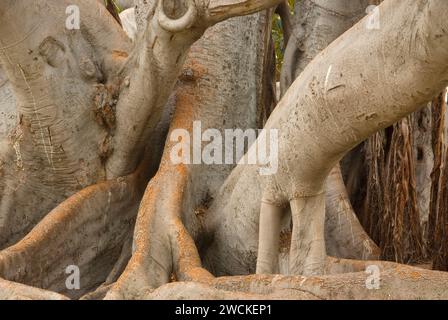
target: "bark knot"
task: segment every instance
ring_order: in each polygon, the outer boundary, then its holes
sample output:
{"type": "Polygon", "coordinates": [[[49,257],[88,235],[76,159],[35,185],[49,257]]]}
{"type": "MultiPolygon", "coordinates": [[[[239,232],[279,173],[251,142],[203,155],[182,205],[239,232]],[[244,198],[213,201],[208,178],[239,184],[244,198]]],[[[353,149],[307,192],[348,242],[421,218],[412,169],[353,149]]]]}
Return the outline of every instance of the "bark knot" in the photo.
{"type": "Polygon", "coordinates": [[[109,85],[97,84],[95,87],[96,91],[94,97],[94,109],[95,119],[98,124],[104,128],[112,135],[116,127],[116,107],[118,100],[119,93],[118,92],[118,87],[113,85],[109,85]]]}

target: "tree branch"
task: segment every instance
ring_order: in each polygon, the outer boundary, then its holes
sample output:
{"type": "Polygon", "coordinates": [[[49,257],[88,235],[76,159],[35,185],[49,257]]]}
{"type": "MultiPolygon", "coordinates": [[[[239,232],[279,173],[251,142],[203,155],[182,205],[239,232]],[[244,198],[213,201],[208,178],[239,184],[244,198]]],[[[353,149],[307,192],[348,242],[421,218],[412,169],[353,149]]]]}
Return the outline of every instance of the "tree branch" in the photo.
{"type": "Polygon", "coordinates": [[[207,10],[207,19],[209,23],[214,24],[229,18],[232,17],[252,14],[252,13],[273,7],[279,4],[284,0],[211,0],[207,10]]]}

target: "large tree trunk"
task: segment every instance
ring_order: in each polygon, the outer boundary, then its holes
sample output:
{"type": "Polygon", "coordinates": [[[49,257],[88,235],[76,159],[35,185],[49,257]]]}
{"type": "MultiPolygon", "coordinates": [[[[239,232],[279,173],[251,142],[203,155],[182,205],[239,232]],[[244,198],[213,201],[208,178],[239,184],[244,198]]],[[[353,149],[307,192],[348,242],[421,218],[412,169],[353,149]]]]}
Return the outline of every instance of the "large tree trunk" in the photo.
{"type": "MultiPolygon", "coordinates": [[[[168,141],[159,171],[150,183],[143,199],[136,227],[136,250],[126,270],[107,297],[114,297],[120,292],[120,296],[129,298],[139,294],[146,286],[157,287],[170,281],[172,272],[178,280],[190,280],[196,276],[208,276],[205,271],[195,274],[194,271],[201,266],[196,246],[200,249],[210,241],[208,234],[204,232],[204,224],[208,219],[208,208],[213,200],[220,197],[220,187],[232,169],[233,165],[172,165],[171,154],[176,141],[168,141]],[[147,270],[152,270],[148,275],[147,270]]],[[[174,94],[175,112],[171,125],[169,136],[177,140],[176,129],[187,129],[193,139],[193,121],[200,121],[202,131],[212,128],[239,128],[243,130],[263,126],[258,121],[265,107],[263,96],[263,75],[269,57],[268,42],[270,34],[270,12],[247,17],[237,18],[224,22],[208,30],[203,37],[192,48],[174,94]],[[246,53],[241,55],[243,49],[246,53]]]]}
{"type": "MultiPolygon", "coordinates": [[[[8,297],[65,298],[54,291],[73,298],[191,298],[293,298],[297,299],[358,298],[446,298],[447,274],[387,262],[334,259],[327,257],[324,226],[325,202],[349,205],[345,188],[326,191],[326,183],[343,186],[341,173],[333,169],[347,152],[376,132],[387,127],[420,108],[447,85],[448,25],[442,13],[448,9],[446,0],[387,0],[380,6],[381,29],[366,29],[366,19],[360,21],[310,61],[287,91],[265,124],[260,123],[271,107],[264,90],[271,54],[269,47],[271,10],[213,25],[229,18],[270,8],[281,1],[256,0],[172,1],[140,1],[136,13],[139,27],[134,46],[100,1],[74,0],[84,13],[81,31],[63,29],[68,1],[40,1],[30,8],[25,0],[8,0],[0,9],[0,60],[17,101],[17,122],[10,140],[2,145],[1,219],[0,245],[12,245],[0,252],[0,291],[8,297]],[[172,162],[180,132],[196,133],[195,119],[201,122],[202,129],[255,128],[263,126],[270,136],[278,132],[278,143],[271,146],[269,152],[279,152],[274,174],[262,175],[264,165],[195,165],[172,162]],[[81,269],[82,289],[74,293],[65,286],[66,266],[75,265],[81,269]],[[365,268],[376,264],[381,270],[382,285],[378,291],[366,288],[365,268]],[[290,229],[289,213],[293,221],[292,233],[279,244],[281,231],[290,229]],[[286,275],[247,275],[253,273],[290,273],[286,275]],[[168,122],[170,127],[165,146],[164,139],[168,122]],[[257,250],[262,253],[256,270],[257,250]],[[289,262],[279,266],[279,256],[289,262]],[[289,249],[289,255],[279,250],[289,249]]],[[[348,224],[355,222],[357,241],[347,241],[347,237],[336,235],[338,210],[326,221],[335,241],[332,249],[337,255],[364,258],[367,238],[349,207],[341,233],[349,234],[348,224]],[[343,252],[349,246],[360,249],[355,252],[343,252]]],[[[257,144],[263,142],[262,134],[241,159],[246,160],[257,144]]],[[[430,217],[439,235],[447,231],[430,217]]],[[[350,26],[345,20],[335,37],[350,26]]],[[[318,52],[330,41],[330,32],[318,52]]]]}
{"type": "Polygon", "coordinates": [[[129,42],[118,24],[111,23],[111,16],[96,13],[103,8],[90,1],[80,1],[79,6],[84,13],[83,22],[92,33],[65,32],[65,8],[71,3],[63,1],[52,3],[44,1],[29,8],[28,1],[6,1],[0,9],[2,24],[0,31],[2,51],[1,59],[3,68],[11,84],[16,100],[18,121],[9,133],[1,154],[2,167],[0,216],[2,221],[0,236],[0,247],[5,247],[18,241],[52,209],[77,191],[106,178],[104,164],[110,153],[110,135],[115,125],[113,110],[118,88],[113,85],[117,80],[113,70],[120,64],[129,48],[129,42]],[[105,41],[112,45],[109,49],[99,45],[105,41]],[[26,37],[31,31],[39,35],[26,37]],[[54,18],[48,20],[49,12],[54,18]]]}
{"type": "Polygon", "coordinates": [[[445,85],[443,81],[446,66],[441,55],[442,42],[436,42],[437,22],[433,20],[431,24],[425,24],[425,19],[429,19],[434,6],[444,5],[440,2],[428,2],[422,7],[405,1],[395,5],[387,1],[380,7],[384,26],[379,30],[365,32],[365,19],[323,51],[300,76],[279,104],[266,125],[266,129],[276,128],[280,130],[279,160],[279,172],[273,176],[259,177],[256,166],[237,166],[222,189],[223,197],[215,202],[210,210],[214,225],[214,243],[209,252],[215,266],[221,266],[241,272],[250,266],[247,254],[257,247],[258,214],[262,200],[273,206],[281,207],[294,202],[293,213],[304,217],[311,215],[316,227],[315,232],[307,237],[305,227],[298,227],[297,233],[305,231],[305,236],[296,241],[315,253],[315,258],[311,258],[309,271],[306,259],[291,262],[299,272],[321,273],[324,259],[323,234],[323,199],[322,194],[325,179],[333,165],[349,150],[372,133],[393,123],[401,117],[416,110],[437,91],[428,88],[441,88],[445,85]],[[395,58],[404,54],[393,51],[398,49],[394,43],[399,40],[404,46],[413,44],[414,34],[421,37],[411,56],[404,56],[402,60],[395,58]],[[377,54],[381,57],[382,70],[395,70],[393,80],[385,73],[378,73],[379,60],[368,69],[363,62],[377,54]],[[434,64],[427,60],[423,63],[419,57],[425,54],[422,48],[435,48],[430,55],[434,64]],[[406,81],[407,75],[411,71],[421,70],[419,75],[413,73],[413,81],[406,81]],[[387,84],[394,80],[394,91],[389,93],[387,84]],[[381,55],[382,48],[388,48],[388,56],[381,55]],[[403,16],[399,17],[403,12],[408,17],[414,17],[415,23],[403,16]],[[397,29],[406,30],[405,34],[396,34],[397,29]],[[292,166],[292,160],[302,165],[292,166]],[[354,75],[354,70],[364,70],[354,75]],[[432,77],[436,72],[441,78],[432,77]]]}
{"type": "MultiPolygon", "coordinates": [[[[285,64],[282,69],[281,82],[281,88],[283,93],[311,61],[320,52],[365,15],[366,9],[371,2],[366,0],[351,1],[347,0],[339,0],[328,2],[304,1],[298,2],[294,9],[295,13],[293,17],[294,27],[291,39],[288,43],[285,53],[285,64]]],[[[339,164],[333,170],[327,183],[326,200],[326,215],[325,232],[326,250],[329,255],[345,258],[364,259],[379,259],[379,249],[366,233],[359,222],[347,195],[339,164]]]]}
{"type": "Polygon", "coordinates": [[[282,69],[281,82],[282,96],[292,83],[302,72],[312,59],[343,33],[362,18],[366,13],[366,9],[369,4],[369,0],[359,0],[349,1],[345,0],[327,1],[318,1],[306,0],[297,2],[294,9],[293,24],[293,31],[287,45],[285,52],[285,64],[282,69]]]}

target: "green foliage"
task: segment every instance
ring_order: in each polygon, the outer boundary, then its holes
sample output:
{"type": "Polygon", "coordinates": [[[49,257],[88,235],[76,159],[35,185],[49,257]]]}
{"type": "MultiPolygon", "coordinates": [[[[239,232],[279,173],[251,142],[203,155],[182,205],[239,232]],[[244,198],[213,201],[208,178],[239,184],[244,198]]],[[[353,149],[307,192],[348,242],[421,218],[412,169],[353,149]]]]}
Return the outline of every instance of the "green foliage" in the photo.
{"type": "Polygon", "coordinates": [[[273,17],[272,26],[272,36],[274,43],[276,63],[276,77],[278,80],[280,74],[283,63],[284,51],[283,53],[284,43],[283,32],[281,20],[279,16],[280,15],[275,14],[273,17]]]}
{"type": "Polygon", "coordinates": [[[120,6],[116,1],[117,0],[104,0],[106,6],[107,8],[108,3],[112,3],[113,5],[116,9],[118,13],[121,13],[123,10],[120,6]]]}
{"type": "MultiPolygon", "coordinates": [[[[276,79],[279,79],[280,74],[283,63],[285,43],[284,42],[282,22],[280,17],[278,14],[274,14],[272,19],[272,36],[274,43],[275,48],[276,66],[276,79]]],[[[292,14],[293,14],[294,8],[295,0],[287,0],[292,14]]]]}

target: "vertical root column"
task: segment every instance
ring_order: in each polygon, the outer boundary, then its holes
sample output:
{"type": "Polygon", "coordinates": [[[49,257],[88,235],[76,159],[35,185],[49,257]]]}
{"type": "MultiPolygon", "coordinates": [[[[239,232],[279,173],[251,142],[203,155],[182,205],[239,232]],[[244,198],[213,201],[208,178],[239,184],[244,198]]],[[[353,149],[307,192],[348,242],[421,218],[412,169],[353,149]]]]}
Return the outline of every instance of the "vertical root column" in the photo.
{"type": "Polygon", "coordinates": [[[367,234],[361,225],[352,207],[343,179],[340,167],[338,164],[331,172],[327,180],[326,201],[326,218],[325,227],[326,247],[329,255],[350,259],[378,259],[380,255],[380,249],[367,234]]]}
{"type": "Polygon", "coordinates": [[[315,196],[299,198],[291,200],[290,203],[292,215],[293,225],[289,262],[290,260],[289,273],[299,275],[315,275],[324,273],[326,260],[326,254],[324,234],[325,208],[325,194],[323,193],[315,196]]]}
{"type": "Polygon", "coordinates": [[[256,272],[258,274],[273,274],[278,273],[278,260],[280,236],[281,222],[285,209],[262,201],[260,211],[259,244],[257,261],[256,272]]]}

